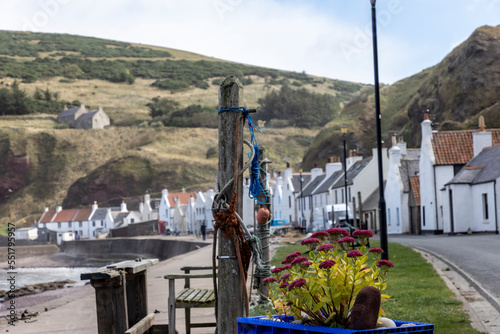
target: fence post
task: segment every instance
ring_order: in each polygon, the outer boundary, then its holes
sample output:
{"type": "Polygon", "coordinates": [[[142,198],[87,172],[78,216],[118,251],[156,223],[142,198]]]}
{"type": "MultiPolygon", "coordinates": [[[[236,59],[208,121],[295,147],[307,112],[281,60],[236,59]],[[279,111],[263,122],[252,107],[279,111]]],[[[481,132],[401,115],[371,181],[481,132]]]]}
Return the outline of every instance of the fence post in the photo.
{"type": "MultiPolygon", "coordinates": [[[[231,241],[225,233],[219,232],[218,237],[218,267],[217,334],[237,333],[237,317],[246,316],[245,287],[243,283],[234,247],[231,241]]],[[[244,118],[241,111],[227,111],[219,114],[218,128],[219,142],[218,152],[219,156],[217,187],[221,192],[227,182],[237,175],[237,169],[243,168],[243,138],[244,118]]],[[[219,109],[223,109],[240,106],[240,97],[243,87],[236,77],[230,76],[221,83],[219,89],[219,109]]],[[[227,188],[222,197],[230,204],[235,193],[237,197],[236,212],[242,217],[242,197],[243,191],[242,176],[238,176],[234,181],[233,186],[227,188]]]]}

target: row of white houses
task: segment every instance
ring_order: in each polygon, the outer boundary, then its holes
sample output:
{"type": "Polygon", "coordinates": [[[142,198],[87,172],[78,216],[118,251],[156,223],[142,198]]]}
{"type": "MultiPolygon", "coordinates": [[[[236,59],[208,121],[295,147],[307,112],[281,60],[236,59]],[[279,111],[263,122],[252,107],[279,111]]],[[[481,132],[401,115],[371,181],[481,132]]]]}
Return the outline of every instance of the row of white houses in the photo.
{"type": "MultiPolygon", "coordinates": [[[[421,149],[408,149],[402,140],[393,139],[390,149],[383,148],[382,157],[387,213],[387,232],[391,234],[499,232],[498,220],[500,203],[500,145],[500,129],[486,130],[483,125],[477,130],[449,131],[433,131],[427,113],[422,123],[422,138],[421,149]]],[[[273,219],[283,219],[313,230],[331,227],[325,225],[325,205],[347,204],[352,212],[370,229],[375,231],[379,230],[378,203],[379,199],[377,154],[374,148],[372,157],[364,158],[353,153],[346,160],[347,173],[345,177],[343,165],[331,159],[325,164],[325,170],[317,166],[308,172],[295,171],[288,165],[284,172],[269,181],[273,219]]],[[[46,209],[38,223],[38,227],[62,233],[72,233],[75,238],[95,238],[113,229],[140,222],[155,220],[163,223],[166,229],[176,234],[199,233],[202,224],[206,225],[208,231],[213,230],[212,203],[215,194],[213,190],[193,192],[170,193],[165,187],[158,198],[151,199],[149,194],[145,194],[138,211],[128,211],[125,202],[118,208],[98,208],[97,203],[86,209],[46,209]]],[[[243,218],[247,226],[255,223],[255,202],[248,197],[248,181],[244,181],[243,218]]]]}

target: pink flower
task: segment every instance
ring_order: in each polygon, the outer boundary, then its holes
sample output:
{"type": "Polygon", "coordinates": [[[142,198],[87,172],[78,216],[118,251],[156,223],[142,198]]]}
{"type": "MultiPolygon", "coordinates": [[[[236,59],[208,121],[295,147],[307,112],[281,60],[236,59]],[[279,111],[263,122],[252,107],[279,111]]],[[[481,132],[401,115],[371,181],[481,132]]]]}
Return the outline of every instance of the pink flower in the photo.
{"type": "Polygon", "coordinates": [[[347,252],[347,257],[358,257],[363,256],[362,252],[361,252],[358,250],[353,250],[348,253],[347,252]]]}
{"type": "Polygon", "coordinates": [[[303,267],[307,267],[313,264],[309,261],[304,261],[306,262],[302,262],[301,265],[303,267]]]}
{"type": "Polygon", "coordinates": [[[301,244],[304,245],[319,244],[322,242],[319,239],[315,238],[307,238],[309,239],[302,240],[301,244]]]}
{"type": "Polygon", "coordinates": [[[318,252],[322,252],[320,251],[326,252],[333,248],[334,246],[330,244],[326,244],[319,246],[317,249],[318,252]]]}
{"type": "Polygon", "coordinates": [[[357,230],[352,233],[353,236],[363,237],[367,237],[370,238],[374,236],[374,232],[370,230],[357,230]]]}
{"type": "Polygon", "coordinates": [[[269,278],[264,278],[263,283],[265,284],[269,283],[270,284],[274,282],[275,282],[279,281],[275,278],[273,277],[267,277],[269,278]]]}
{"type": "Polygon", "coordinates": [[[355,243],[355,239],[352,237],[345,237],[341,239],[337,242],[340,244],[341,243],[355,243]]]}
{"type": "Polygon", "coordinates": [[[342,235],[345,236],[349,236],[349,234],[346,230],[338,228],[331,228],[325,231],[332,235],[338,236],[342,235]]]}
{"type": "Polygon", "coordinates": [[[288,264],[283,267],[284,270],[288,270],[288,269],[292,268],[292,265],[290,264],[288,264]]]}
{"type": "Polygon", "coordinates": [[[271,272],[272,273],[276,273],[276,274],[282,271],[283,270],[285,269],[282,267],[276,267],[272,269],[271,272]]]}
{"type": "Polygon", "coordinates": [[[320,239],[327,238],[331,235],[328,232],[324,231],[320,231],[313,233],[311,237],[314,238],[318,238],[320,239]]]}
{"type": "Polygon", "coordinates": [[[294,259],[293,258],[289,258],[287,257],[286,259],[281,262],[281,264],[287,264],[292,263],[290,262],[294,259]]]}
{"type": "Polygon", "coordinates": [[[296,257],[291,263],[292,266],[296,264],[300,264],[300,263],[308,260],[308,258],[306,257],[296,257]]]}
{"type": "Polygon", "coordinates": [[[319,268],[323,269],[327,269],[333,267],[336,263],[335,261],[331,260],[326,260],[321,263],[320,262],[319,268]]]}
{"type": "Polygon", "coordinates": [[[383,249],[379,248],[373,248],[368,251],[371,253],[378,253],[380,254],[384,252],[383,249]]]}
{"type": "Polygon", "coordinates": [[[282,289],[285,288],[286,288],[290,285],[286,282],[284,282],[278,287],[282,289]]]}
{"type": "Polygon", "coordinates": [[[386,266],[387,267],[394,267],[394,263],[390,262],[392,261],[385,260],[381,260],[375,265],[378,267],[386,266]]]}
{"type": "Polygon", "coordinates": [[[302,255],[301,252],[297,251],[292,253],[287,256],[286,256],[285,260],[290,260],[290,261],[285,263],[290,263],[291,261],[292,260],[296,257],[302,255]]]}
{"type": "Polygon", "coordinates": [[[290,273],[286,273],[282,275],[281,280],[282,282],[286,282],[287,280],[291,275],[290,273]]]}
{"type": "Polygon", "coordinates": [[[288,289],[289,290],[291,290],[293,288],[299,288],[303,286],[306,286],[306,280],[303,278],[299,278],[301,279],[298,279],[289,284],[288,289]]]}

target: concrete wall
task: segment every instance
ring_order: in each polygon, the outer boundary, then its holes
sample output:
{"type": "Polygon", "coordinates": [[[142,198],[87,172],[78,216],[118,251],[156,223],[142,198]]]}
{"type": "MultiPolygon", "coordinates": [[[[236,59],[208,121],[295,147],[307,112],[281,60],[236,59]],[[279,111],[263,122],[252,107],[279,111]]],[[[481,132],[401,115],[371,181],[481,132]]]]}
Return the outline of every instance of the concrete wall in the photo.
{"type": "Polygon", "coordinates": [[[120,256],[124,258],[135,258],[139,257],[146,258],[158,258],[160,261],[169,258],[192,251],[200,247],[207,246],[207,243],[168,239],[130,238],[109,238],[111,239],[91,240],[80,240],[65,242],[61,245],[61,252],[67,254],[86,255],[99,257],[116,256],[120,256]]]}
{"type": "MultiPolygon", "coordinates": [[[[44,255],[51,255],[59,252],[59,248],[55,245],[45,245],[23,246],[18,246],[16,242],[15,251],[15,255],[16,259],[20,259],[28,257],[44,255]]],[[[0,261],[4,262],[7,260],[8,252],[8,247],[0,247],[0,261]]]]}

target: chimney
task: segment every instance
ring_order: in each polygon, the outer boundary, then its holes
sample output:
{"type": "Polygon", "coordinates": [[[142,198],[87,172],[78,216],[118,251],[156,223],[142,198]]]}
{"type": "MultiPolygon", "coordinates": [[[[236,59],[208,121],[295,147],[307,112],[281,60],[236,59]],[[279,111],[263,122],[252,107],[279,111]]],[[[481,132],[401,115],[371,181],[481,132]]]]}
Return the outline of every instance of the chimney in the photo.
{"type": "Polygon", "coordinates": [[[397,145],[399,148],[401,152],[401,156],[403,157],[407,155],[407,145],[404,141],[402,136],[400,136],[397,145]]]}
{"type": "Polygon", "coordinates": [[[123,199],[122,201],[120,211],[123,212],[128,212],[127,206],[125,201],[123,199]]]}
{"type": "Polygon", "coordinates": [[[333,158],[329,156],[327,164],[325,166],[326,178],[330,177],[332,175],[337,171],[342,170],[342,164],[338,162],[333,162],[333,158]]]}
{"type": "Polygon", "coordinates": [[[422,137],[421,146],[422,148],[425,142],[426,147],[427,145],[431,150],[432,148],[431,138],[432,136],[432,126],[431,128],[432,123],[429,119],[429,111],[427,108],[424,112],[424,119],[421,124],[422,137]]]}
{"type": "Polygon", "coordinates": [[[292,177],[292,172],[293,172],[291,167],[289,162],[288,164],[287,162],[287,168],[285,169],[283,175],[284,173],[284,179],[287,180],[291,179],[292,177]]]}
{"type": "Polygon", "coordinates": [[[45,207],[44,212],[48,212],[49,211],[49,207],[45,207]]]}
{"type": "Polygon", "coordinates": [[[182,187],[182,192],[181,190],[182,193],[186,192],[184,187],[182,187]]]}
{"type": "Polygon", "coordinates": [[[311,181],[312,181],[317,177],[323,173],[323,169],[317,167],[317,163],[315,163],[315,169],[314,167],[311,171],[311,181]]]}
{"type": "Polygon", "coordinates": [[[56,207],[56,213],[58,213],[62,211],[62,206],[58,205],[56,207]]]}
{"type": "Polygon", "coordinates": [[[144,196],[144,203],[149,203],[150,201],[150,194],[148,193],[147,192],[144,196]]]}
{"type": "Polygon", "coordinates": [[[401,158],[401,151],[400,149],[397,145],[392,147],[389,150],[389,161],[396,166],[400,166],[401,158]]]}
{"type": "Polygon", "coordinates": [[[92,211],[93,213],[96,209],[97,211],[98,206],[96,201],[95,200],[92,206],[92,211]]]}
{"type": "Polygon", "coordinates": [[[164,189],[162,191],[162,196],[169,198],[168,197],[168,190],[166,186],[164,186],[164,189]]]}
{"type": "Polygon", "coordinates": [[[478,155],[484,148],[489,147],[493,145],[492,140],[492,133],[488,131],[489,132],[485,131],[485,126],[484,117],[480,115],[479,120],[479,132],[474,132],[473,135],[473,143],[474,157],[478,155]]]}
{"type": "Polygon", "coordinates": [[[140,199],[139,207],[139,211],[141,214],[144,210],[144,204],[142,199],[140,199]]]}

